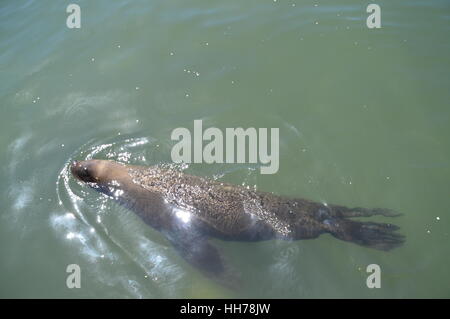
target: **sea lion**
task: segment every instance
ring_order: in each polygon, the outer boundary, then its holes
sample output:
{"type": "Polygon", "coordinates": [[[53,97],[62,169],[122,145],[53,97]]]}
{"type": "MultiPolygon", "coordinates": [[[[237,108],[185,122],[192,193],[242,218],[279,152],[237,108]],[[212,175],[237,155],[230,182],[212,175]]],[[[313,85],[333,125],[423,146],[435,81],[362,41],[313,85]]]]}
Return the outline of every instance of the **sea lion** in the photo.
{"type": "Polygon", "coordinates": [[[348,218],[381,215],[390,217],[400,215],[388,210],[382,209],[349,208],[342,206],[325,204],[303,199],[282,197],[271,193],[255,191],[244,187],[220,182],[186,174],[176,170],[157,166],[148,167],[127,165],[107,160],[88,160],[71,163],[71,172],[79,180],[86,183],[93,188],[113,198],[139,215],[146,223],[163,233],[187,261],[209,275],[220,278],[226,273],[226,267],[218,251],[207,239],[212,237],[232,241],[259,241],[271,239],[297,240],[315,238],[324,233],[329,233],[339,239],[375,249],[389,250],[403,243],[404,237],[396,232],[399,228],[393,224],[355,221],[348,218]]]}

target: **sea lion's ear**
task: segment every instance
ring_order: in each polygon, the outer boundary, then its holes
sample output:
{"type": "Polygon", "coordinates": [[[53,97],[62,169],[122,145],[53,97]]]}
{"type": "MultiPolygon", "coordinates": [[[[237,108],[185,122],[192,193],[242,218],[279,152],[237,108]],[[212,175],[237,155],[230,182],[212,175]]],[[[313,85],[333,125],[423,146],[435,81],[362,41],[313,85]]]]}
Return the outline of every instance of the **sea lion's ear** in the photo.
{"type": "Polygon", "coordinates": [[[209,240],[204,237],[194,237],[190,234],[182,234],[178,233],[174,236],[168,236],[169,241],[170,241],[184,259],[193,266],[197,268],[205,275],[217,281],[228,288],[236,290],[239,286],[240,282],[236,273],[234,273],[228,265],[224,263],[224,259],[217,248],[207,241],[209,240]]]}

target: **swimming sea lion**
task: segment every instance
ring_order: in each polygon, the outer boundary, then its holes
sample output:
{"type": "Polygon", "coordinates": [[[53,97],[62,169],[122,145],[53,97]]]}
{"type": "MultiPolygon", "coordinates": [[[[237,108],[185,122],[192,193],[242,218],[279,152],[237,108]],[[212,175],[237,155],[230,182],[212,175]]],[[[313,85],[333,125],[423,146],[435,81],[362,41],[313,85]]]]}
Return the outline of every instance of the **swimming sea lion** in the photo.
{"type": "Polygon", "coordinates": [[[382,209],[349,208],[342,206],[324,204],[304,199],[288,198],[269,193],[251,190],[243,187],[211,180],[186,174],[176,170],[156,166],[148,167],[126,165],[108,160],[88,160],[75,162],[71,166],[71,172],[77,179],[86,183],[97,190],[113,198],[136,213],[149,225],[162,232],[188,262],[210,275],[221,277],[225,272],[226,267],[217,249],[207,239],[211,237],[233,241],[258,241],[272,239],[294,240],[315,238],[324,233],[329,233],[339,239],[376,249],[389,250],[401,244],[405,237],[395,232],[399,228],[392,224],[356,221],[348,218],[378,215],[389,216],[399,216],[389,210],[382,209]]]}

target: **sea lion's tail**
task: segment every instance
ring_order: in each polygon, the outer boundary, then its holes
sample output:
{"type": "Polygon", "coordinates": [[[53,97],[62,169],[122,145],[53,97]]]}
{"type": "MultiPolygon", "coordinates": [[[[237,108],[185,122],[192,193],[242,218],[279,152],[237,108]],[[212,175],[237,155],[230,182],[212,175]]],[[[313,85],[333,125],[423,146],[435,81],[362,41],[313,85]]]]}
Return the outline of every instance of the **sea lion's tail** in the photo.
{"type": "Polygon", "coordinates": [[[397,226],[389,223],[367,222],[357,221],[348,219],[348,217],[363,217],[377,215],[392,217],[401,215],[388,210],[382,209],[346,208],[340,207],[341,209],[338,214],[341,218],[334,218],[329,221],[329,230],[332,235],[339,239],[352,242],[364,246],[381,250],[390,250],[401,245],[406,237],[396,232],[400,228],[397,226]]]}

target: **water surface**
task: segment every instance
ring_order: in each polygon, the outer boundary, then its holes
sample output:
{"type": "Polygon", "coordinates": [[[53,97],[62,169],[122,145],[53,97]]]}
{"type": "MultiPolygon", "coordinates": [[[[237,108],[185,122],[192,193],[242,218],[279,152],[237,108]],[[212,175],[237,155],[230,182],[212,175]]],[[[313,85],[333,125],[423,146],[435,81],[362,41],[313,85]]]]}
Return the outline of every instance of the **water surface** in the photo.
{"type": "Polygon", "coordinates": [[[58,1],[7,0],[0,3],[0,159],[2,166],[0,173],[0,297],[124,298],[223,297],[314,298],[363,298],[450,297],[449,251],[450,192],[450,78],[450,3],[446,0],[414,1],[376,1],[382,8],[382,29],[370,30],[366,27],[366,4],[356,0],[286,1],[281,0],[219,1],[194,0],[190,1],[77,1],[81,8],[82,27],[78,31],[66,28],[66,3],[58,1]],[[240,271],[245,282],[241,291],[230,291],[209,280],[183,261],[161,235],[141,222],[136,215],[74,181],[66,171],[73,159],[108,158],[127,163],[146,165],[170,163],[171,131],[178,127],[192,128],[194,119],[202,119],[204,127],[280,127],[280,171],[275,175],[261,175],[253,164],[191,164],[187,172],[285,195],[350,206],[387,207],[405,214],[394,221],[408,238],[404,246],[386,253],[343,242],[326,234],[312,241],[241,243],[215,241],[231,264],[240,271]],[[80,265],[82,273],[81,289],[66,288],[66,266],[74,263],[80,265]],[[366,266],[375,263],[382,268],[382,288],[368,290],[366,266]]]}

